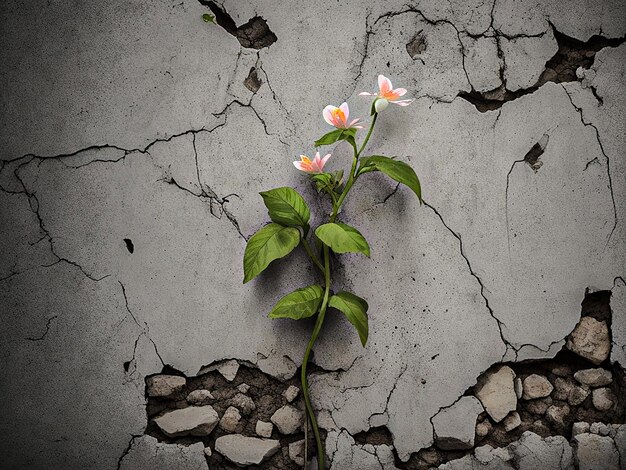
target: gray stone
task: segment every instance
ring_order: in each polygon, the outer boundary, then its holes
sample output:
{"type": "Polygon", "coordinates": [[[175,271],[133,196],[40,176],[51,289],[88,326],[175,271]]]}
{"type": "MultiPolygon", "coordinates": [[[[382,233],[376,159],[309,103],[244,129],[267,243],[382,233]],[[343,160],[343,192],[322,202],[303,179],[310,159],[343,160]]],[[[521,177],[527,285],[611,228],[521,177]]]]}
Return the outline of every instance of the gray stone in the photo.
{"type": "Polygon", "coordinates": [[[252,398],[248,396],[241,393],[237,393],[230,401],[230,405],[234,406],[240,410],[243,415],[249,415],[252,411],[256,409],[256,406],[252,398]]]}
{"type": "Polygon", "coordinates": [[[599,388],[593,390],[592,395],[592,401],[595,408],[600,411],[607,411],[611,409],[616,402],[616,398],[611,389],[607,388],[599,388]]]}
{"type": "Polygon", "coordinates": [[[219,422],[219,426],[225,431],[231,433],[235,431],[241,419],[241,415],[238,409],[232,406],[227,408],[219,422]]]}
{"type": "Polygon", "coordinates": [[[582,317],[574,330],[568,338],[566,345],[568,349],[582,357],[597,365],[601,363],[608,358],[611,344],[608,327],[604,321],[599,321],[591,317],[582,317]]]}
{"type": "Polygon", "coordinates": [[[484,437],[488,435],[491,431],[492,427],[491,423],[487,420],[484,421],[476,425],[476,434],[480,437],[484,437]]]}
{"type": "Polygon", "coordinates": [[[572,429],[572,436],[589,432],[590,428],[590,424],[585,422],[577,422],[573,424],[572,429]]]}
{"type": "Polygon", "coordinates": [[[591,424],[589,432],[593,434],[597,434],[601,436],[607,436],[611,433],[611,429],[607,424],[599,422],[596,422],[591,424]]]}
{"type": "Polygon", "coordinates": [[[184,377],[168,375],[157,375],[146,378],[146,385],[147,395],[151,397],[158,397],[165,398],[173,396],[181,392],[184,388],[186,384],[186,380],[184,377]]]}
{"type": "Polygon", "coordinates": [[[522,399],[523,389],[523,385],[521,379],[517,376],[514,380],[514,387],[515,393],[518,399],[522,399]]]}
{"type": "Polygon", "coordinates": [[[571,411],[570,407],[565,403],[558,403],[550,406],[546,411],[545,415],[547,420],[553,424],[559,426],[563,426],[568,416],[571,411]]]}
{"type": "Polygon", "coordinates": [[[577,406],[581,404],[589,395],[591,393],[589,388],[586,386],[574,386],[571,390],[568,396],[567,400],[569,404],[573,406],[577,406]]]}
{"type": "Polygon", "coordinates": [[[507,447],[513,453],[513,459],[516,464],[516,469],[521,470],[556,469],[562,469],[573,470],[573,457],[572,450],[567,440],[562,436],[554,436],[543,438],[529,431],[525,431],[519,440],[512,443],[507,447]]]}
{"type": "Polygon", "coordinates": [[[527,400],[548,397],[551,393],[554,387],[545,377],[537,374],[531,374],[523,380],[523,392],[522,399],[527,400]]]}
{"type": "Polygon", "coordinates": [[[442,410],[432,418],[433,427],[435,436],[435,442],[438,447],[445,450],[454,450],[469,449],[474,446],[474,441],[477,416],[484,411],[483,407],[478,399],[472,396],[462,396],[455,404],[448,408],[442,410]]]}
{"type": "Polygon", "coordinates": [[[236,376],[239,369],[239,364],[235,359],[226,361],[218,366],[217,370],[227,381],[232,382],[236,376]]]}
{"type": "Polygon", "coordinates": [[[241,393],[245,394],[249,391],[250,387],[250,386],[244,383],[241,384],[237,386],[237,388],[241,393]]]}
{"type": "Polygon", "coordinates": [[[554,386],[554,390],[551,396],[557,400],[561,400],[566,401],[573,389],[576,384],[572,379],[568,378],[557,377],[553,382],[554,386]]]}
{"type": "Polygon", "coordinates": [[[304,440],[301,440],[290,443],[288,447],[288,454],[290,459],[295,463],[300,466],[304,465],[304,440]]]}
{"type": "Polygon", "coordinates": [[[219,422],[219,417],[216,411],[209,405],[203,406],[194,406],[167,412],[163,415],[153,420],[162,432],[170,437],[176,437],[189,435],[194,436],[208,436],[219,422]]]}
{"type": "Polygon", "coordinates": [[[205,447],[203,451],[206,457],[211,457],[212,455],[212,451],[210,447],[205,447]]]}
{"type": "Polygon", "coordinates": [[[509,432],[515,429],[521,425],[521,418],[518,412],[514,411],[516,412],[511,412],[504,420],[503,422],[505,430],[505,431],[509,432]]]}
{"type": "Polygon", "coordinates": [[[573,440],[579,470],[619,470],[619,462],[620,456],[614,442],[611,438],[588,433],[584,433],[575,436],[573,440]]]}
{"type": "Polygon", "coordinates": [[[278,429],[280,433],[287,435],[296,433],[302,425],[304,416],[302,412],[296,408],[290,405],[285,405],[279,409],[270,417],[271,421],[278,429]]]}
{"type": "Polygon", "coordinates": [[[198,389],[193,391],[189,393],[186,399],[187,402],[192,405],[199,406],[209,404],[215,399],[209,390],[202,389],[198,389]]]}
{"type": "Polygon", "coordinates": [[[256,434],[262,437],[269,438],[271,437],[273,430],[273,424],[270,422],[266,422],[259,420],[258,420],[256,424],[255,430],[256,434]]]}
{"type": "Polygon", "coordinates": [[[300,391],[300,390],[297,386],[291,385],[282,393],[285,398],[289,403],[293,402],[298,395],[300,391]]]}
{"type": "Polygon", "coordinates": [[[526,409],[531,413],[538,415],[542,415],[546,413],[548,407],[552,405],[553,401],[550,397],[545,397],[547,398],[533,400],[529,401],[526,405],[526,409]]]}
{"type": "Polygon", "coordinates": [[[240,466],[258,465],[276,453],[280,448],[280,444],[279,440],[262,439],[251,437],[247,437],[240,434],[232,434],[218,437],[215,442],[215,450],[232,462],[240,466]]]}
{"type": "Polygon", "coordinates": [[[503,366],[495,370],[487,372],[479,378],[476,390],[476,395],[481,402],[485,410],[495,422],[499,422],[507,416],[510,412],[515,410],[517,405],[517,398],[514,387],[514,382],[515,374],[511,368],[507,366],[503,366]]]}
{"type": "Polygon", "coordinates": [[[560,377],[566,377],[570,375],[571,375],[572,370],[570,366],[561,364],[560,365],[554,366],[552,369],[552,373],[560,377]]]}
{"type": "Polygon", "coordinates": [[[612,383],[612,373],[606,370],[598,368],[593,369],[586,369],[578,371],[573,375],[575,379],[582,384],[587,385],[591,387],[602,387],[608,385],[612,383]]]}

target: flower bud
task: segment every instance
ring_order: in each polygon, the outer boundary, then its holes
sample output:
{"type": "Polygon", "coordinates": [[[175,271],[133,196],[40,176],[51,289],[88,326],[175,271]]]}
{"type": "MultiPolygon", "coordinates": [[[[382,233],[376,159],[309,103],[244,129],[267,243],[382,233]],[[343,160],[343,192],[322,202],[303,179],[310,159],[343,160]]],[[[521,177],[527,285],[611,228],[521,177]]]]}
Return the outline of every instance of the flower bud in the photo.
{"type": "Polygon", "coordinates": [[[380,99],[377,99],[374,105],[376,112],[379,113],[385,109],[386,109],[389,103],[387,99],[382,98],[378,98],[380,99]]]}

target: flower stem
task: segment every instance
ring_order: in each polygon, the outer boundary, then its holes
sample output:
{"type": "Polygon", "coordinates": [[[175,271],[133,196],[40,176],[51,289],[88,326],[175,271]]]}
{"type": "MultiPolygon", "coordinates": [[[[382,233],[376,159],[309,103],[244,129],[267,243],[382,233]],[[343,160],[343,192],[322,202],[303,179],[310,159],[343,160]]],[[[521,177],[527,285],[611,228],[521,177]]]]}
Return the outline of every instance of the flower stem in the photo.
{"type": "Polygon", "coordinates": [[[312,251],[310,246],[308,242],[304,236],[301,237],[301,242],[304,248],[314,265],[324,274],[324,268],[321,263],[312,251]]]}
{"type": "MultiPolygon", "coordinates": [[[[323,245],[323,270],[321,264],[313,254],[307,241],[302,237],[302,244],[315,265],[323,272],[324,276],[325,289],[323,299],[312,334],[304,354],[301,370],[301,382],[307,413],[310,420],[315,437],[317,449],[318,470],[324,470],[325,450],[322,443],[316,418],[310,399],[307,375],[307,367],[312,350],[323,325],[330,295],[331,276],[330,275],[330,259],[329,246],[323,245]]],[[[359,150],[353,145],[354,157],[349,178],[338,200],[333,197],[333,210],[329,222],[334,222],[345,199],[357,178],[357,166],[359,157],[365,148],[371,136],[378,115],[377,112],[374,116],[367,134],[359,150]]],[[[307,460],[306,451],[305,453],[305,466],[307,460]]]]}

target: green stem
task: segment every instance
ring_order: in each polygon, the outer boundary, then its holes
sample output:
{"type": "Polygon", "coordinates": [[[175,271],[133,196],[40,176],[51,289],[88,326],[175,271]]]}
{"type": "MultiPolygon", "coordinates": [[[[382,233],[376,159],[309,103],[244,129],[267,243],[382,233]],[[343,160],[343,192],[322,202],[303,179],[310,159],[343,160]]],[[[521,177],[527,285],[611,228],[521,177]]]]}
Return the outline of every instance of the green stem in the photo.
{"type": "Polygon", "coordinates": [[[315,414],[310,401],[309,390],[307,378],[307,367],[313,346],[321,330],[327,308],[330,291],[330,271],[329,248],[325,245],[323,250],[324,260],[324,267],[325,289],[323,301],[316,321],[312,335],[306,349],[302,363],[301,374],[301,381],[306,407],[315,437],[317,449],[318,470],[324,470],[324,455],[325,451],[323,447],[315,414]]]}
{"type": "Polygon", "coordinates": [[[302,237],[301,238],[301,242],[305,250],[315,266],[323,273],[324,273],[324,268],[321,263],[312,251],[310,246],[308,242],[304,236],[302,237]]]}
{"type": "MultiPolygon", "coordinates": [[[[324,264],[323,268],[325,287],[324,296],[311,337],[304,354],[301,370],[301,381],[306,408],[312,427],[315,437],[317,449],[318,470],[324,470],[325,451],[321,439],[314,411],[310,400],[308,383],[307,378],[307,367],[312,349],[322,328],[329,300],[331,279],[330,272],[330,258],[329,247],[324,244],[323,251],[323,258],[324,264]]],[[[334,222],[345,199],[357,178],[357,166],[359,157],[365,148],[371,136],[378,114],[375,113],[371,125],[360,149],[357,151],[356,145],[353,145],[354,157],[349,177],[338,200],[333,195],[333,210],[329,222],[334,222]]],[[[317,267],[322,269],[321,264],[313,254],[307,241],[302,237],[302,242],[305,249],[317,267]]],[[[305,466],[307,459],[305,453],[305,466]]]]}

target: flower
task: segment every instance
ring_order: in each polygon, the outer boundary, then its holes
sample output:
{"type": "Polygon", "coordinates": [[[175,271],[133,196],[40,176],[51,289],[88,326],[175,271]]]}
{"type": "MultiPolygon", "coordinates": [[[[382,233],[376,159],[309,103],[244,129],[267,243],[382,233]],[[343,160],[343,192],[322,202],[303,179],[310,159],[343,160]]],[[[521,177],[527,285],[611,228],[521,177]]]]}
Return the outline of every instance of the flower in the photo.
{"type": "Polygon", "coordinates": [[[354,127],[360,129],[364,126],[356,125],[361,119],[355,119],[348,123],[349,119],[349,109],[348,104],[345,102],[338,107],[329,105],[324,108],[323,113],[324,120],[329,124],[339,129],[346,129],[354,127]]]}
{"type": "Polygon", "coordinates": [[[403,88],[399,88],[393,89],[391,81],[382,74],[378,76],[379,94],[365,92],[358,93],[362,96],[377,96],[374,105],[376,112],[380,112],[386,108],[390,102],[401,106],[407,106],[415,100],[411,99],[400,100],[399,98],[406,94],[407,90],[403,88]]]}
{"type": "Polygon", "coordinates": [[[316,152],[315,156],[312,161],[305,155],[300,155],[300,161],[293,162],[294,166],[299,170],[309,173],[323,173],[323,168],[327,161],[331,156],[331,154],[328,154],[321,158],[319,152],[316,152]]]}

